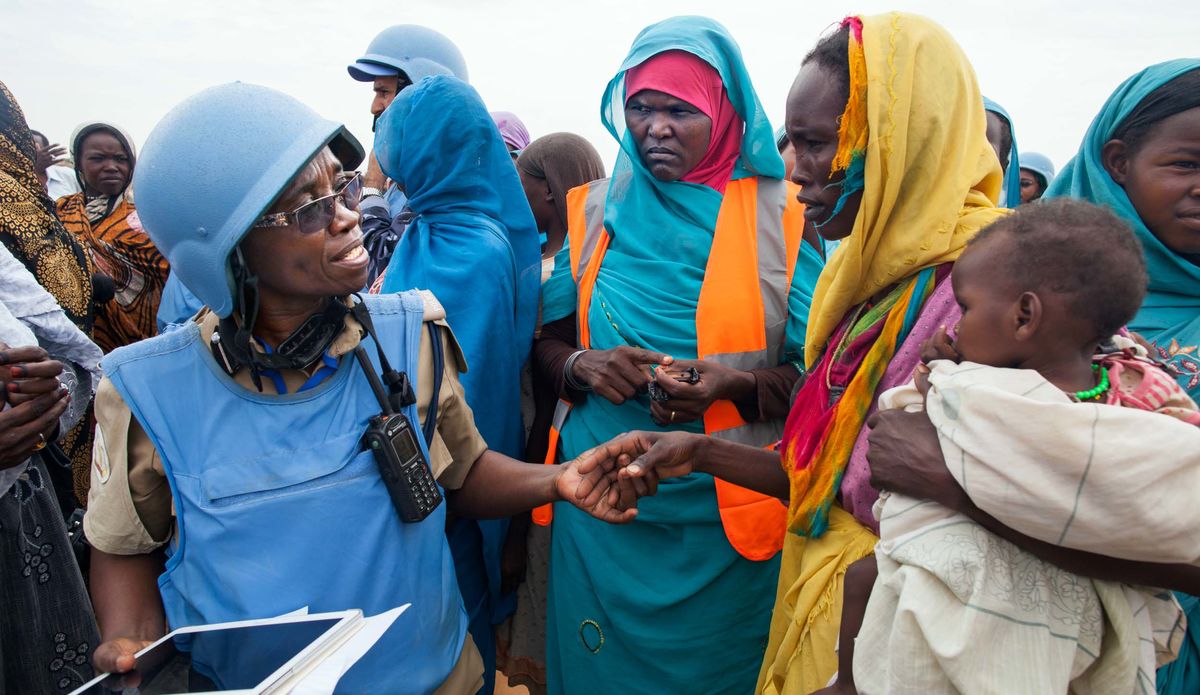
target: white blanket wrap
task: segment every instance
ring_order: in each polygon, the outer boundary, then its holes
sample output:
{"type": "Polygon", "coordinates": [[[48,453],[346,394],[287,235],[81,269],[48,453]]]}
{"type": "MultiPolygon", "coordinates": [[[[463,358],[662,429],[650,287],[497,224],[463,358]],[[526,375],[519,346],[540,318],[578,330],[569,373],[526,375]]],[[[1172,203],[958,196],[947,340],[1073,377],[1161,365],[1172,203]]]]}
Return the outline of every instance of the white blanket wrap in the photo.
{"type": "MultiPolygon", "coordinates": [[[[968,519],[935,503],[884,493],[875,510],[880,520],[879,573],[855,647],[854,674],[859,693],[971,693],[1067,693],[1110,694],[1153,693],[1155,667],[1175,659],[1186,625],[1171,592],[1087,579],[1040,560],[968,519]]],[[[1200,556],[1200,428],[1165,415],[1115,406],[1075,402],[1035,372],[934,361],[925,407],[938,432],[947,467],[977,506],[1021,533],[1053,544],[1131,560],[1170,563],[1196,563],[1200,556]]],[[[882,394],[879,409],[921,410],[922,396],[910,383],[882,394]]]]}

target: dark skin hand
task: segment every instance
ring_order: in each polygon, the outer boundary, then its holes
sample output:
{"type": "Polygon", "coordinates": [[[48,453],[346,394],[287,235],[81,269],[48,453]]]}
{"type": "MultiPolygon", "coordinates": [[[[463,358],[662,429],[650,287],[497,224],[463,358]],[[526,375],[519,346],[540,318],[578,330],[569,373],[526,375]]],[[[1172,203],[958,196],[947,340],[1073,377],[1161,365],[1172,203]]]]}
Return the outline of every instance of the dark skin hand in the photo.
{"type": "Polygon", "coordinates": [[[35,346],[10,348],[0,342],[0,405],[10,405],[0,413],[0,469],[6,469],[24,462],[43,445],[51,440],[59,418],[70,403],[68,391],[56,380],[63,368],[60,362],[50,359],[44,349],[35,346]]]}
{"type": "Polygon", "coordinates": [[[101,632],[101,643],[93,653],[93,663],[98,672],[123,673],[132,670],[135,664],[134,654],[165,634],[166,621],[156,580],[163,570],[164,559],[161,553],[125,556],[108,554],[93,548],[91,552],[90,573],[91,596],[101,632]]]}
{"type": "Polygon", "coordinates": [[[673,364],[673,357],[638,348],[621,346],[616,348],[604,350],[589,350],[580,355],[573,364],[573,377],[582,383],[590,385],[596,394],[615,404],[622,404],[640,392],[644,392],[651,377],[651,368],[657,364],[668,365],[673,364]]]}
{"type": "Polygon", "coordinates": [[[671,362],[669,367],[658,366],[652,373],[656,382],[671,398],[665,402],[652,401],[650,414],[659,425],[677,424],[700,420],[714,401],[727,399],[737,402],[756,398],[756,381],[753,374],[708,361],[694,360],[679,360],[671,362]],[[700,375],[700,380],[694,384],[687,383],[677,378],[687,368],[694,368],[700,375]]]}
{"type": "Polygon", "coordinates": [[[59,144],[52,144],[43,148],[40,143],[35,141],[36,148],[35,173],[41,181],[45,181],[47,174],[47,169],[67,155],[65,147],[59,144]]]}
{"type": "Polygon", "coordinates": [[[634,431],[619,436],[594,448],[579,458],[581,464],[592,461],[617,461],[621,480],[642,481],[646,487],[635,490],[639,496],[655,493],[659,479],[684,476],[696,472],[706,473],[743,487],[784,499],[789,495],[789,481],[781,466],[779,452],[726,441],[698,434],[677,431],[663,432],[634,431]]]}
{"type": "Polygon", "coordinates": [[[927,363],[937,360],[948,360],[958,363],[963,359],[949,337],[945,326],[940,326],[932,337],[923,342],[920,349],[920,362],[915,369],[914,374],[915,385],[922,395],[927,394],[929,386],[929,375],[931,371],[927,363]]]}
{"type": "Polygon", "coordinates": [[[974,505],[946,467],[936,430],[925,414],[893,410],[874,413],[867,422],[871,430],[867,457],[871,468],[871,485],[876,489],[892,491],[918,499],[928,499],[967,516],[992,532],[1042,560],[1079,575],[1101,580],[1171,589],[1195,595],[1200,593],[1200,568],[1182,564],[1169,564],[1129,561],[1053,545],[1014,531],[974,505]]]}
{"type": "Polygon", "coordinates": [[[589,451],[575,459],[556,466],[533,466],[490,450],[484,452],[474,464],[460,489],[446,492],[449,510],[460,516],[470,518],[497,518],[508,517],[547,503],[567,501],[599,519],[612,523],[628,523],[637,515],[634,483],[619,481],[617,462],[589,456],[589,451]]]}

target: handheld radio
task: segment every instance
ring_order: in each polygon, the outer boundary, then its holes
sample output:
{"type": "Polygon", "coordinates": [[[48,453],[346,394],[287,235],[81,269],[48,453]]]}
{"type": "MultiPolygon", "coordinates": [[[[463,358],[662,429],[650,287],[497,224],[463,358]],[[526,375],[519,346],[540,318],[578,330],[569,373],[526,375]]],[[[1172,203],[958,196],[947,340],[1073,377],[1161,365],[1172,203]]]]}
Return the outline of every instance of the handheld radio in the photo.
{"type": "Polygon", "coordinates": [[[371,419],[363,438],[364,446],[372,452],[394,507],[401,520],[406,523],[420,522],[436,510],[443,498],[432,472],[428,461],[416,438],[418,436],[408,418],[400,409],[416,401],[406,374],[392,370],[383,355],[369,318],[363,321],[364,310],[353,312],[370,334],[376,345],[388,384],[386,391],[362,345],[355,349],[355,355],[382,409],[381,413],[371,419]]]}

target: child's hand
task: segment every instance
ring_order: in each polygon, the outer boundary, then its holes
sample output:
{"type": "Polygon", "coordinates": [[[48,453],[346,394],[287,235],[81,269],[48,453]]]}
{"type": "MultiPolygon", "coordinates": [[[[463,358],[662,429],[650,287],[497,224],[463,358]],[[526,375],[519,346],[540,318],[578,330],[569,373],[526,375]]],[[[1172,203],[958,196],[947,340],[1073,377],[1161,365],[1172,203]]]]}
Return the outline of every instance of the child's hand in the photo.
{"type": "Polygon", "coordinates": [[[915,367],[913,377],[914,385],[922,396],[927,397],[929,388],[929,376],[931,371],[927,364],[921,362],[915,367]]]}
{"type": "Polygon", "coordinates": [[[922,343],[920,350],[920,362],[915,369],[913,374],[914,384],[923,397],[927,395],[929,388],[929,376],[931,371],[928,365],[932,361],[941,359],[950,360],[957,363],[961,361],[961,355],[954,346],[948,335],[945,326],[940,326],[933,335],[922,343]]]}
{"type": "Polygon", "coordinates": [[[957,363],[961,361],[962,357],[948,336],[946,326],[941,326],[931,337],[922,343],[920,350],[920,356],[922,363],[927,364],[935,360],[944,359],[957,363]]]}

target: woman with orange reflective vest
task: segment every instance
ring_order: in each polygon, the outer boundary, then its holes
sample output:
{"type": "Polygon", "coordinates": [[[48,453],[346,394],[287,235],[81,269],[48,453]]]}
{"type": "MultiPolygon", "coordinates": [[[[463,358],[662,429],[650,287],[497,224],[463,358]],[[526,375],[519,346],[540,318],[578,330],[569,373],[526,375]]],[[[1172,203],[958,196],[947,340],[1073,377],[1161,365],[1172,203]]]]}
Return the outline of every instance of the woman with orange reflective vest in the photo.
{"type": "MultiPolygon", "coordinates": [[[[757,446],[770,446],[779,439],[798,370],[811,290],[824,261],[818,240],[803,244],[804,215],[784,174],[771,129],[746,72],[738,46],[722,26],[708,18],[669,18],[642,31],[605,94],[602,120],[621,145],[613,177],[575,189],[568,196],[568,240],[544,289],[544,332],[536,350],[537,368],[557,376],[563,400],[549,450],[568,458],[628,430],[653,428],[701,432],[757,446]]],[[[699,474],[662,482],[655,497],[643,500],[637,522],[614,533],[557,504],[554,513],[547,635],[549,693],[668,692],[744,693],[752,690],[767,635],[786,511],[779,501],[699,474]]],[[[543,509],[534,521],[547,522],[550,510],[543,509]]]]}

